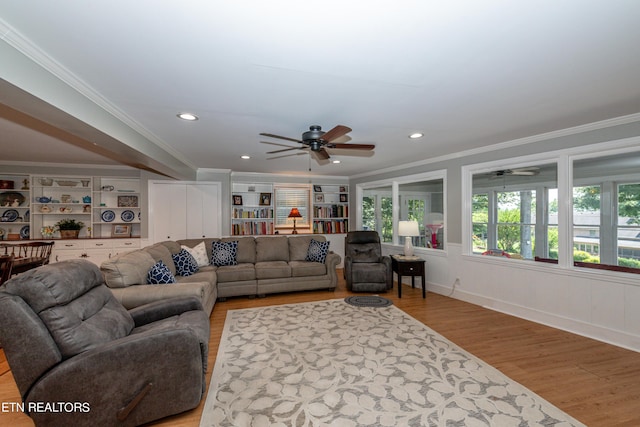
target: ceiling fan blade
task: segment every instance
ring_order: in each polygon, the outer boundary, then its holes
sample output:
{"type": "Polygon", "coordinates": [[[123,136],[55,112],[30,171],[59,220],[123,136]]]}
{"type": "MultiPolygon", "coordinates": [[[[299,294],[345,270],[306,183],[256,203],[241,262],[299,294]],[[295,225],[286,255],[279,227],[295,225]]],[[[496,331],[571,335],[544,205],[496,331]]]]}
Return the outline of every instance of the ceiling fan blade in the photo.
{"type": "Polygon", "coordinates": [[[296,150],[301,150],[307,147],[289,147],[289,148],[278,150],[268,152],[265,154],[273,154],[287,151],[296,150]]]}
{"type": "Polygon", "coordinates": [[[317,154],[320,159],[325,160],[330,158],[330,156],[328,152],[323,148],[319,149],[321,150],[316,151],[317,154]]]}
{"type": "Polygon", "coordinates": [[[283,136],[267,133],[260,133],[261,136],[266,136],[270,137],[275,138],[286,140],[299,143],[303,143],[300,140],[283,136]]]}
{"type": "Polygon", "coordinates": [[[375,149],[375,145],[371,144],[339,144],[335,143],[337,144],[329,144],[325,147],[327,148],[336,149],[346,149],[367,150],[371,150],[375,149]]]}
{"type": "Polygon", "coordinates": [[[273,145],[292,148],[295,148],[290,145],[287,145],[279,143],[272,142],[266,141],[260,141],[260,143],[273,145]]]}
{"type": "Polygon", "coordinates": [[[280,158],[294,156],[307,154],[304,152],[299,152],[297,153],[289,154],[285,155],[272,157],[268,157],[267,160],[277,159],[280,158]]]}
{"type": "Polygon", "coordinates": [[[348,127],[341,125],[337,125],[332,129],[325,133],[322,137],[323,141],[329,142],[338,138],[352,131],[352,129],[348,127]]]}
{"type": "Polygon", "coordinates": [[[322,149],[321,149],[317,151],[310,151],[310,155],[319,163],[329,159],[330,157],[328,153],[323,147],[322,149]]]}

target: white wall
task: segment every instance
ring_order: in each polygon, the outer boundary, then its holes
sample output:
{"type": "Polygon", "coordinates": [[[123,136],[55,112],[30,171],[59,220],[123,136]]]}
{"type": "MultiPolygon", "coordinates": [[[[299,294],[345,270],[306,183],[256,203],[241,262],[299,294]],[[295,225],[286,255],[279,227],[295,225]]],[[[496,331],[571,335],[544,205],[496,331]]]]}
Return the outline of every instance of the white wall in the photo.
{"type": "MultiPolygon", "coordinates": [[[[470,203],[462,195],[463,186],[462,171],[464,166],[569,148],[584,147],[597,144],[605,145],[616,141],[640,136],[640,115],[604,122],[516,141],[502,142],[481,151],[434,159],[428,162],[350,178],[350,192],[355,195],[357,185],[369,182],[379,182],[409,175],[445,169],[447,178],[446,190],[447,204],[446,231],[447,241],[444,250],[415,249],[417,253],[427,260],[427,282],[428,290],[565,330],[640,352],[640,275],[610,271],[578,269],[571,266],[546,264],[523,260],[495,258],[463,254],[463,237],[466,227],[463,219],[464,205],[470,203]],[[456,278],[461,279],[454,288],[456,278]]],[[[386,254],[403,252],[400,246],[383,245],[386,254]]],[[[349,229],[357,229],[354,217],[349,229]]]]}

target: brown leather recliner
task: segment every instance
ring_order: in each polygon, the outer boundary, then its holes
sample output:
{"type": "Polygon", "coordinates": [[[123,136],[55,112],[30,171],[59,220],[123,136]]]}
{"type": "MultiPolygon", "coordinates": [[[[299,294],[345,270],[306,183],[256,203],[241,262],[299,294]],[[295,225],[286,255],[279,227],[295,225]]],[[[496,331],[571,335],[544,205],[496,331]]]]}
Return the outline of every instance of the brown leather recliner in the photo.
{"type": "Polygon", "coordinates": [[[27,413],[37,425],[56,426],[134,426],[191,409],[198,405],[204,393],[209,341],[209,320],[198,300],[192,297],[170,299],[146,305],[127,311],[104,284],[103,276],[95,264],[82,260],[72,260],[50,264],[18,275],[0,287],[0,338],[27,413]]]}
{"type": "Polygon", "coordinates": [[[391,260],[389,256],[382,256],[380,239],[377,231],[353,231],[346,234],[345,239],[345,259],[344,272],[348,290],[356,292],[385,292],[393,288],[393,280],[391,260]]]}

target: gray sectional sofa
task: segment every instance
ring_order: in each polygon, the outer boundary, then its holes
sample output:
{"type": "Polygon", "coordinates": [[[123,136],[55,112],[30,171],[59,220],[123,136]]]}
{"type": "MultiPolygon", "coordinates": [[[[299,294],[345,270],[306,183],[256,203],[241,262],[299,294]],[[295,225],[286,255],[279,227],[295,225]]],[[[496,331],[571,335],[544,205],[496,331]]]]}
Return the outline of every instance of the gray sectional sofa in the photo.
{"type": "Polygon", "coordinates": [[[200,299],[206,312],[211,313],[216,300],[237,296],[261,296],[274,293],[318,289],[334,289],[337,284],[336,268],[342,258],[329,250],[324,263],[305,261],[312,239],[321,242],[327,241],[323,235],[282,235],[278,236],[242,236],[222,238],[194,239],[161,242],[144,248],[119,255],[103,263],[101,267],[107,285],[119,301],[128,309],[147,303],[177,296],[195,296],[200,299]],[[215,266],[211,265],[201,266],[198,272],[187,277],[176,276],[177,283],[162,285],[146,284],[147,272],[161,259],[175,275],[176,269],[171,256],[180,252],[182,245],[192,248],[204,241],[207,257],[211,261],[213,242],[237,242],[236,265],[215,266]]]}

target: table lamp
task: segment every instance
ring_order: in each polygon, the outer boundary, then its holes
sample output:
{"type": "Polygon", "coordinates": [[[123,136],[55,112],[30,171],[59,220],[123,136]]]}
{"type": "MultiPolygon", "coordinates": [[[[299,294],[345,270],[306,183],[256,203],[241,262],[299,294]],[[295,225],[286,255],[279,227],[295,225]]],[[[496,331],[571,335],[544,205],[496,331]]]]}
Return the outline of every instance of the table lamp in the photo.
{"type": "Polygon", "coordinates": [[[288,218],[292,218],[293,220],[293,229],[292,234],[298,234],[297,230],[296,229],[296,219],[298,218],[302,218],[302,216],[297,208],[293,207],[295,208],[292,208],[288,216],[288,218]]]}
{"type": "Polygon", "coordinates": [[[404,253],[405,256],[414,256],[414,248],[412,244],[412,236],[419,236],[419,226],[417,221],[399,221],[398,228],[398,232],[399,236],[405,236],[404,253]]]}

